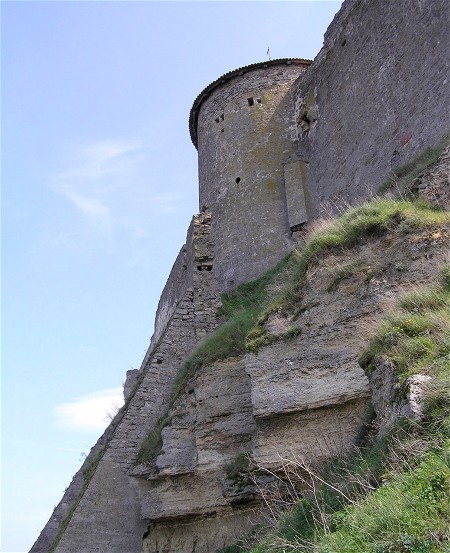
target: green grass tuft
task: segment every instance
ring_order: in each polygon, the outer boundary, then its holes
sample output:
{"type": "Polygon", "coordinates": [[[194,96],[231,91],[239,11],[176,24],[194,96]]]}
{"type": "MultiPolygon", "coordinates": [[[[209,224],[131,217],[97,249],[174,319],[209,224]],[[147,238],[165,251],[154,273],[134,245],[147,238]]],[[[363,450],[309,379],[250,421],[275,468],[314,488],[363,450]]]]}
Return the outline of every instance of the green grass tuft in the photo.
{"type": "Polygon", "coordinates": [[[247,475],[249,470],[250,464],[250,458],[249,454],[245,453],[241,453],[233,459],[224,467],[224,471],[225,475],[228,480],[239,481],[242,477],[247,475]]]}
{"type": "Polygon", "coordinates": [[[439,276],[439,280],[442,287],[445,291],[450,292],[450,263],[446,263],[442,268],[439,276]]]}
{"type": "Polygon", "coordinates": [[[445,372],[450,364],[450,292],[442,278],[443,270],[437,286],[412,292],[402,298],[399,303],[399,309],[389,315],[379,328],[369,345],[360,358],[360,364],[369,374],[373,368],[375,360],[383,355],[388,357],[394,362],[400,382],[404,382],[409,376],[419,373],[438,376],[443,370],[445,372]]]}
{"type": "Polygon", "coordinates": [[[444,551],[443,547],[450,537],[448,522],[450,515],[449,490],[450,468],[443,454],[433,452],[424,456],[417,468],[401,473],[356,505],[348,506],[340,513],[336,530],[322,536],[320,540],[320,546],[317,550],[323,552],[370,553],[395,552],[444,551]]]}
{"type": "Polygon", "coordinates": [[[162,437],[161,433],[163,428],[169,424],[170,424],[170,418],[166,417],[162,417],[158,422],[156,426],[152,432],[148,434],[142,443],[135,463],[138,464],[144,463],[151,459],[155,459],[161,451],[163,443],[162,442],[162,437]]]}

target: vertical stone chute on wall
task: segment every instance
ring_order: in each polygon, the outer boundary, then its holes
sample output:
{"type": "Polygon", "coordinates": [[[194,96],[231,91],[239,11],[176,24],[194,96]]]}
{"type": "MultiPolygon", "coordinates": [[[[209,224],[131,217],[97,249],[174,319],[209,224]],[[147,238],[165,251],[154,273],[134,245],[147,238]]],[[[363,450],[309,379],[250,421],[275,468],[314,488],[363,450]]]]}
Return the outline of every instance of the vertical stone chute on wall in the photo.
{"type": "Polygon", "coordinates": [[[297,160],[284,165],[284,186],[285,190],[288,219],[289,226],[293,236],[300,231],[303,226],[307,223],[311,209],[310,202],[308,176],[308,163],[302,160],[297,160]]]}

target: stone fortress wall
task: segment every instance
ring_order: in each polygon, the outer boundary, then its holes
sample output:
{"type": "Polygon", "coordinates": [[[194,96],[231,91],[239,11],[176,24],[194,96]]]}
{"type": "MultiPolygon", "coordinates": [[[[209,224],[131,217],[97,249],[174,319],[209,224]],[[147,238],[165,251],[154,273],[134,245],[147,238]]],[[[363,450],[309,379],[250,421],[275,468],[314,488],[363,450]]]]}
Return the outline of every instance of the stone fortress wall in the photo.
{"type": "Polygon", "coordinates": [[[292,83],[308,68],[310,62],[303,60],[276,60],[240,69],[224,76],[200,94],[191,111],[190,126],[194,144],[198,147],[200,209],[207,208],[213,213],[212,230],[216,251],[215,275],[222,290],[228,290],[263,273],[273,266],[292,249],[292,243],[285,196],[283,166],[295,153],[295,127],[293,117],[292,83]]]}
{"type": "Polygon", "coordinates": [[[330,201],[355,203],[373,194],[395,169],[407,163],[426,148],[435,146],[450,129],[450,76],[449,71],[450,49],[450,4],[445,0],[400,0],[393,2],[378,0],[347,0],[327,30],[323,47],[308,71],[295,82],[296,120],[298,128],[298,153],[304,165],[303,187],[307,188],[312,216],[317,216],[324,204],[330,201]]]}
{"type": "Polygon", "coordinates": [[[223,292],[241,283],[258,277],[283,257],[292,247],[296,232],[308,220],[337,205],[357,203],[373,195],[394,170],[410,161],[425,148],[436,146],[450,128],[449,91],[450,40],[448,31],[449,9],[446,0],[401,0],[397,3],[375,0],[346,0],[327,31],[323,47],[313,63],[299,59],[277,60],[256,64],[229,72],[207,87],[194,102],[190,118],[191,137],[198,151],[200,209],[206,207],[212,211],[212,230],[216,251],[215,275],[223,292]]]}
{"type": "Polygon", "coordinates": [[[200,340],[217,326],[216,312],[220,302],[220,294],[210,268],[215,253],[210,238],[210,213],[204,213],[194,217],[188,232],[186,244],[179,254],[160,302],[156,324],[158,337],[153,339],[138,374],[133,371],[128,372],[125,388],[126,407],[115,418],[103,436],[92,450],[32,548],[31,553],[48,552],[61,526],[68,515],[70,520],[56,548],[54,553],[139,553],[142,547],[142,537],[147,528],[147,523],[141,514],[143,481],[131,476],[142,442],[154,428],[167,406],[176,375],[184,359],[193,351],[200,340]],[[87,489],[83,489],[85,478],[94,465],[96,469],[87,489]]]}
{"type": "MultiPolygon", "coordinates": [[[[310,67],[305,60],[274,60],[234,71],[209,86],[195,102],[190,121],[191,136],[199,151],[200,214],[194,218],[185,243],[174,265],[159,304],[153,340],[138,373],[128,374],[126,389],[127,404],[90,453],[30,553],[48,553],[59,531],[62,535],[53,551],[57,553],[176,553],[196,551],[212,552],[237,534],[241,512],[233,510],[233,490],[225,489],[220,466],[241,451],[252,451],[270,467],[273,446],[289,449],[294,441],[312,441],[324,419],[327,433],[333,433],[333,397],[324,397],[319,407],[297,393],[283,413],[264,396],[273,366],[277,374],[285,356],[280,345],[257,359],[222,363],[207,369],[197,376],[197,389],[182,396],[176,406],[170,427],[163,429],[164,448],[157,460],[158,476],[155,480],[133,468],[142,440],[155,426],[166,408],[177,370],[202,338],[216,328],[220,293],[261,275],[291,249],[296,233],[304,223],[318,216],[325,201],[346,201],[352,203],[371,194],[395,169],[429,146],[435,146],[450,127],[448,103],[449,4],[444,0],[346,0],[326,33],[324,46],[310,67]],[[308,429],[309,435],[294,437],[288,432],[306,404],[308,421],[295,426],[308,429]],[[84,472],[95,465],[96,470],[86,489],[84,472]],[[205,536],[218,535],[217,542],[208,541],[205,536]],[[330,418],[323,418],[324,409],[330,409],[330,418]],[[173,493],[181,502],[172,502],[173,493]]],[[[305,350],[315,355],[302,337],[285,378],[301,375],[305,350]]],[[[348,402],[358,402],[360,413],[368,399],[364,382],[348,402]]],[[[349,414],[349,427],[356,433],[358,424],[354,409],[349,414]]],[[[301,382],[287,382],[288,389],[301,387],[301,382]]],[[[328,363],[319,370],[328,379],[328,363]]],[[[339,358],[334,350],[330,364],[339,358]]]]}

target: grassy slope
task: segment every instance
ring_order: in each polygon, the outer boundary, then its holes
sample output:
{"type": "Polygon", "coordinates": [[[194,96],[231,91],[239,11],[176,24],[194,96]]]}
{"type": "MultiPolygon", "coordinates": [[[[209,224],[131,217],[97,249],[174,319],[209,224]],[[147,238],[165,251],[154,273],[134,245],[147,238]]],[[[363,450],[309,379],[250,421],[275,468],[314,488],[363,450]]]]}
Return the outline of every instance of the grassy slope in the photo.
{"type": "MultiPolygon", "coordinates": [[[[315,492],[299,499],[280,519],[276,528],[254,549],[240,545],[226,547],[223,552],[251,551],[255,553],[302,551],[328,553],[420,553],[450,550],[448,542],[450,521],[449,494],[450,470],[449,464],[450,450],[450,266],[444,266],[439,280],[433,288],[417,291],[402,299],[396,311],[388,315],[359,362],[369,372],[378,356],[387,356],[394,362],[400,383],[404,383],[409,375],[421,373],[432,376],[433,380],[427,392],[426,417],[423,423],[413,425],[401,424],[389,436],[370,444],[348,459],[337,459],[328,466],[324,475],[325,485],[318,480],[314,484],[315,492]]],[[[422,203],[382,199],[373,201],[349,212],[312,237],[293,264],[283,293],[277,298],[272,298],[247,337],[247,343],[253,351],[256,339],[264,346],[262,323],[272,308],[295,312],[301,300],[301,290],[308,263],[331,248],[349,248],[368,235],[392,230],[407,233],[426,226],[438,227],[450,223],[450,214],[429,209],[422,203]]]]}

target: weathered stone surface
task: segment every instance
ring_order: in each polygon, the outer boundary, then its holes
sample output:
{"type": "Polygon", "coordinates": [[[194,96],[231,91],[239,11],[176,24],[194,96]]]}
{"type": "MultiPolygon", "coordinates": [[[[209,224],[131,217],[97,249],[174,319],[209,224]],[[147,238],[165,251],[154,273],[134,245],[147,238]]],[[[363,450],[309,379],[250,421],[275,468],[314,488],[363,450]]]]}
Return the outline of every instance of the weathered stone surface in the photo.
{"type": "Polygon", "coordinates": [[[185,518],[190,516],[211,514],[228,504],[222,493],[222,488],[217,472],[197,472],[193,474],[174,476],[169,476],[156,480],[149,481],[147,487],[140,485],[143,491],[142,504],[142,518],[152,520],[167,520],[171,518],[185,518]]]}
{"type": "Polygon", "coordinates": [[[445,0],[396,1],[346,0],[326,32],[323,47],[308,70],[296,83],[296,117],[299,140],[299,156],[309,163],[309,187],[314,217],[319,213],[324,204],[335,207],[365,199],[385,181],[394,169],[410,161],[425,148],[436,145],[450,129],[450,113],[448,106],[450,80],[448,62],[450,51],[448,24],[450,20],[450,4],[445,0]],[[302,114],[310,111],[309,120],[315,123],[305,130],[302,114]]]}
{"type": "Polygon", "coordinates": [[[264,419],[258,420],[253,453],[253,459],[257,465],[266,469],[277,470],[283,466],[285,460],[296,460],[316,466],[336,455],[342,454],[349,451],[354,445],[361,430],[370,403],[370,399],[360,399],[340,404],[264,419]]]}
{"type": "Polygon", "coordinates": [[[196,412],[197,424],[195,430],[199,467],[206,469],[221,466],[242,451],[248,451],[251,446],[250,442],[254,429],[254,424],[250,396],[250,382],[241,359],[232,359],[223,362],[217,363],[199,373],[195,383],[196,412]]]}
{"type": "Polygon", "coordinates": [[[426,390],[433,378],[427,375],[417,374],[411,376],[407,379],[405,384],[407,389],[406,399],[409,408],[409,412],[406,416],[414,420],[421,420],[424,416],[424,402],[426,390]]]}
{"type": "Polygon", "coordinates": [[[393,424],[400,419],[405,417],[412,420],[421,420],[423,417],[423,399],[425,390],[427,385],[431,380],[430,376],[417,374],[408,378],[401,388],[395,373],[396,372],[391,360],[387,358],[380,358],[374,361],[374,366],[370,373],[369,378],[373,406],[377,416],[375,423],[379,434],[383,435],[392,428],[393,424]]]}
{"type": "Polygon", "coordinates": [[[254,425],[250,395],[250,383],[241,360],[231,359],[204,368],[188,386],[187,391],[177,401],[169,413],[170,423],[162,432],[163,444],[162,451],[158,456],[156,462],[160,477],[168,475],[181,474],[192,471],[197,468],[203,471],[209,471],[222,468],[225,463],[242,451],[247,451],[254,431],[254,425]]]}
{"type": "Polygon", "coordinates": [[[142,515],[152,520],[185,517],[210,513],[226,507],[235,500],[236,492],[223,494],[224,480],[224,466],[239,454],[251,450],[253,433],[255,429],[250,398],[250,383],[241,360],[231,359],[203,368],[188,386],[185,393],[179,398],[168,415],[171,422],[162,432],[163,444],[161,453],[157,456],[156,465],[159,470],[157,475],[152,474],[148,482],[140,484],[143,491],[142,515]]]}
{"type": "Polygon", "coordinates": [[[242,535],[259,521],[257,513],[251,510],[241,510],[236,513],[231,512],[220,515],[198,520],[163,523],[152,525],[149,536],[144,539],[143,553],[212,553],[242,537],[242,535]]]}
{"type": "Polygon", "coordinates": [[[255,417],[269,417],[332,405],[338,405],[356,399],[370,396],[367,378],[357,363],[356,352],[347,347],[328,347],[319,341],[317,347],[308,347],[309,337],[305,337],[289,344],[283,343],[275,344],[256,355],[247,355],[245,360],[246,368],[252,379],[252,403],[255,417]]]}
{"type": "Polygon", "coordinates": [[[156,461],[156,465],[160,475],[174,475],[192,472],[195,468],[197,464],[197,453],[194,438],[191,427],[179,428],[168,427],[162,430],[162,439],[165,445],[163,452],[159,455],[156,461]]]}

